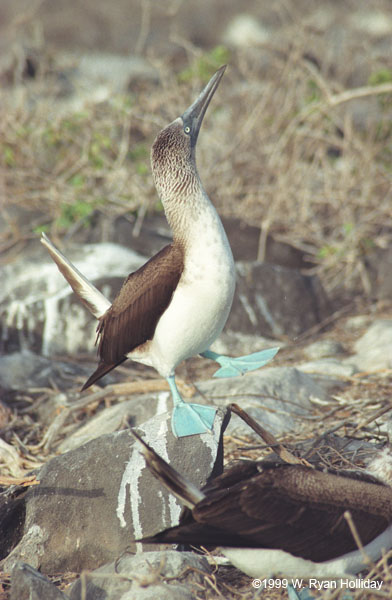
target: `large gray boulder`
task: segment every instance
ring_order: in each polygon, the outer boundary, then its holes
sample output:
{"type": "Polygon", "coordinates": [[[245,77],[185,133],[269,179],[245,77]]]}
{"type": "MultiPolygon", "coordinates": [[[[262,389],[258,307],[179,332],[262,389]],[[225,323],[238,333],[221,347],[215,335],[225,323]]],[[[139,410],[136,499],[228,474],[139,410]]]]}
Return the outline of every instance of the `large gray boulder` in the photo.
{"type": "Polygon", "coordinates": [[[317,277],[304,275],[298,270],[254,261],[237,263],[237,285],[233,305],[226,328],[230,330],[274,337],[286,335],[291,336],[296,336],[309,329],[325,318],[331,311],[328,299],[317,277]]]}
{"type": "MultiPolygon", "coordinates": [[[[231,403],[237,403],[262,425],[276,435],[282,435],[295,432],[301,432],[304,418],[311,417],[318,406],[328,404],[332,390],[342,385],[342,381],[330,376],[321,374],[309,375],[293,367],[271,367],[258,370],[252,373],[248,373],[242,377],[219,379],[212,379],[197,383],[197,388],[200,392],[202,397],[207,397],[210,403],[224,408],[231,403]]],[[[233,415],[226,431],[230,435],[258,437],[237,415],[233,415]]],[[[193,401],[197,402],[199,397],[195,397],[193,401]]]]}
{"type": "MultiPolygon", "coordinates": [[[[146,467],[138,445],[128,430],[102,436],[73,450],[54,458],[46,463],[37,474],[40,484],[30,489],[26,496],[26,514],[23,538],[1,565],[8,572],[18,560],[22,560],[46,573],[92,569],[117,558],[126,548],[135,550],[134,539],[153,534],[177,523],[182,508],[179,502],[157,481],[146,467]]],[[[176,439],[171,432],[170,413],[157,415],[138,428],[138,432],[175,468],[200,487],[223,469],[222,433],[226,424],[225,411],[220,410],[216,417],[213,432],[176,439]]]]}
{"type": "Polygon", "coordinates": [[[392,368],[392,319],[376,319],[368,328],[364,334],[357,340],[354,346],[355,354],[347,359],[347,361],[355,364],[360,371],[375,371],[392,368]]]}
{"type": "MultiPolygon", "coordinates": [[[[5,351],[24,349],[29,349],[48,356],[58,353],[74,354],[80,351],[90,351],[94,347],[96,322],[75,296],[72,290],[44,248],[40,246],[32,251],[28,256],[22,257],[16,262],[5,265],[2,270],[2,284],[0,288],[0,328],[5,351]]],[[[138,268],[145,262],[145,258],[135,252],[117,244],[105,243],[76,246],[65,251],[69,258],[82,273],[111,298],[128,274],[138,268]]]]}

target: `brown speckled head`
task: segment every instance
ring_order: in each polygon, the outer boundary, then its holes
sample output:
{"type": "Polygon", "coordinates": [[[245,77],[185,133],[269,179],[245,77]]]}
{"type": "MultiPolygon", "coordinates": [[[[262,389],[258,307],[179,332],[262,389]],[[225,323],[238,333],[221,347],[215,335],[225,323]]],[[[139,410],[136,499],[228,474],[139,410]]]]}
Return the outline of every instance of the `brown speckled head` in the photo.
{"type": "Polygon", "coordinates": [[[226,67],[223,66],[215,73],[197,99],[182,115],[167,126],[159,133],[152,146],[151,159],[153,174],[156,187],[163,202],[177,201],[192,194],[200,183],[196,169],[195,154],[196,143],[203,118],[212,97],[218,86],[226,67]]]}
{"type": "Polygon", "coordinates": [[[180,117],[163,129],[158,135],[153,144],[151,154],[151,160],[154,179],[155,184],[162,201],[169,201],[172,197],[178,199],[178,193],[187,194],[192,192],[195,184],[197,186],[197,172],[194,158],[191,147],[190,138],[184,131],[184,125],[181,117],[180,117]]]}

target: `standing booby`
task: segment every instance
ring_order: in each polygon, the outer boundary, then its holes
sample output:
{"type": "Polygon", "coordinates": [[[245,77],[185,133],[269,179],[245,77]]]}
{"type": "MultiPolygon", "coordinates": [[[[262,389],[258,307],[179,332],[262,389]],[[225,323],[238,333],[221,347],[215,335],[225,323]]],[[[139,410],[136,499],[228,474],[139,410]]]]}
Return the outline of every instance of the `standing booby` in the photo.
{"type": "MultiPolygon", "coordinates": [[[[290,464],[277,460],[241,461],[216,478],[200,490],[184,478],[167,463],[133,431],[134,435],[142,445],[142,452],[150,470],[185,506],[179,525],[137,541],[145,543],[179,543],[207,546],[222,546],[222,551],[233,564],[248,575],[260,579],[276,576],[311,577],[341,577],[357,573],[366,567],[366,555],[371,560],[378,560],[383,551],[392,548],[392,488],[370,474],[362,471],[328,471],[300,464],[290,464]],[[363,553],[359,550],[345,515],[348,510],[363,546],[363,553]]],[[[390,477],[392,457],[389,451],[383,459],[390,477]]]]}
{"type": "Polygon", "coordinates": [[[199,96],[187,110],[159,133],[152,146],[151,161],[154,181],[173,234],[173,242],[161,250],[137,271],[129,275],[112,304],[69,262],[44,234],[41,239],[64,276],[75,292],[99,321],[97,329],[99,364],[96,370],[83,386],[84,390],[128,358],[153,367],[168,381],[174,402],[172,425],[174,435],[178,437],[206,432],[212,429],[216,408],[184,402],[177,389],[174,376],[175,367],[184,360],[198,354],[217,361],[222,367],[214,374],[219,377],[235,376],[262,366],[276,354],[278,347],[235,358],[220,355],[210,350],[210,346],[220,334],[226,322],[232,303],[235,286],[235,269],[232,253],[220,219],[205,191],[196,168],[196,144],[203,117],[225,71],[224,65],[215,73],[199,96]]]}

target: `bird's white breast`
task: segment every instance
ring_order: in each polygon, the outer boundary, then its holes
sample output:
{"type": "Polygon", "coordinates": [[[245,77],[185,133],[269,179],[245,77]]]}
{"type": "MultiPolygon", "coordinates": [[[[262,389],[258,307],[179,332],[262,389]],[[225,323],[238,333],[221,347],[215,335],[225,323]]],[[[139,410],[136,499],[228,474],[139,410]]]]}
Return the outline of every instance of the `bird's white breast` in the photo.
{"type": "Polygon", "coordinates": [[[151,364],[164,376],[168,376],[181,361],[205,351],[221,333],[230,311],[235,287],[235,269],[231,250],[221,222],[214,208],[210,205],[212,210],[208,209],[190,224],[186,244],[184,270],[178,285],[173,295],[170,305],[159,320],[150,348],[151,364]]]}

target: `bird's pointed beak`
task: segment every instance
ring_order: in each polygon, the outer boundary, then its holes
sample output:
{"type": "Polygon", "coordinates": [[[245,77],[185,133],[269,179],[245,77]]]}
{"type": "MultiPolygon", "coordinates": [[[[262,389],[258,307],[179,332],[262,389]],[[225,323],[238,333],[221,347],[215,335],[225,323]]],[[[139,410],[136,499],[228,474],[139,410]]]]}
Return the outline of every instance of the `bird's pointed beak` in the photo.
{"type": "Polygon", "coordinates": [[[191,146],[195,148],[199,132],[206,110],[218,86],[226,68],[225,64],[212,76],[208,83],[198,97],[187,110],[183,113],[182,118],[185,127],[189,127],[190,131],[189,135],[191,136],[191,146]]]}

